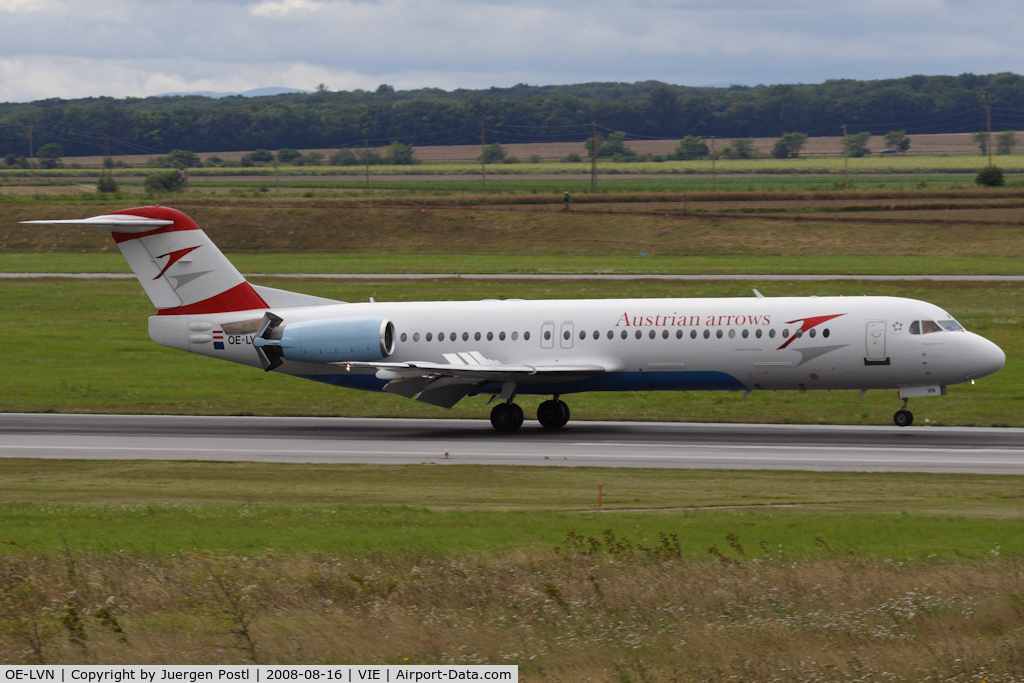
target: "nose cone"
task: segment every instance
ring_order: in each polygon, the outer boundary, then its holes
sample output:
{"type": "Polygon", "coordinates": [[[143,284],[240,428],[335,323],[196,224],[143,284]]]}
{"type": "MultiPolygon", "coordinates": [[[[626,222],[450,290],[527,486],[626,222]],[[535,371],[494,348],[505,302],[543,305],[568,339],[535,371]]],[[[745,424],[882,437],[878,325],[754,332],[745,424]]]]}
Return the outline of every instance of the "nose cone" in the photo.
{"type": "Polygon", "coordinates": [[[993,374],[1004,367],[1006,359],[1005,353],[1000,347],[988,340],[976,335],[972,348],[973,369],[972,380],[993,374]]]}

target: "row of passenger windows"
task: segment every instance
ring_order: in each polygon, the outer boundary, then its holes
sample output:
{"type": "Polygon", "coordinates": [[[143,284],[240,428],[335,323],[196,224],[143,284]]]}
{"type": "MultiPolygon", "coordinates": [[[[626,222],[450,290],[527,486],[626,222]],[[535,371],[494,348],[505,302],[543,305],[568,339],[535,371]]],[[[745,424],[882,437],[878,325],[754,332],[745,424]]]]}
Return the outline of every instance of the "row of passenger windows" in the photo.
{"type": "MultiPolygon", "coordinates": [[[[737,330],[732,328],[728,330],[718,329],[713,333],[718,340],[727,337],[732,340],[738,336],[745,339],[752,336],[757,339],[767,336],[770,340],[776,338],[778,332],[774,328],[766,331],[758,328],[752,332],[748,329],[737,330]]],[[[427,341],[456,341],[460,338],[456,332],[435,334],[428,332],[422,335],[418,332],[411,335],[412,342],[427,341]]],[[[476,342],[485,339],[492,342],[496,337],[499,341],[504,341],[508,338],[516,342],[520,337],[519,332],[513,331],[507,335],[503,330],[496,334],[492,332],[485,333],[476,332],[471,336],[476,342]]],[[[705,328],[701,334],[695,329],[690,329],[688,337],[696,340],[700,335],[705,339],[711,338],[712,331],[705,328]]],[[[806,333],[799,329],[791,333],[790,329],[783,329],[780,336],[785,340],[793,334],[799,339],[806,333]]],[[[553,334],[553,330],[544,330],[543,335],[544,341],[551,341],[553,334]]],[[[654,339],[659,336],[658,331],[651,328],[647,333],[648,338],[654,339]]],[[[572,337],[571,330],[562,330],[562,337],[566,342],[572,337]]],[[[595,341],[601,338],[601,331],[595,330],[589,334],[595,341]]],[[[619,337],[624,340],[630,337],[629,330],[620,330],[619,337]]],[[[669,330],[665,329],[660,332],[661,339],[669,339],[671,335],[669,330]]],[[[677,329],[674,335],[676,339],[683,339],[685,335],[684,330],[677,329]]],[[[643,330],[636,330],[632,333],[635,339],[641,339],[644,335],[643,330]]],[[[587,340],[589,332],[581,330],[578,334],[580,340],[587,340]]],[[[815,329],[811,329],[805,334],[814,339],[819,332],[815,329]]],[[[605,336],[610,340],[615,338],[616,332],[608,329],[605,336]]],[[[462,332],[461,337],[462,341],[470,341],[470,332],[462,332]]],[[[524,341],[528,341],[531,337],[530,331],[524,331],[521,336],[524,341]]],[[[821,336],[827,339],[830,335],[830,330],[826,328],[821,331],[821,336]]],[[[406,333],[401,333],[400,340],[405,343],[411,337],[406,333]]]]}
{"type": "MultiPolygon", "coordinates": [[[[447,334],[443,332],[438,333],[436,336],[432,333],[428,332],[422,335],[418,332],[411,334],[411,338],[413,342],[418,342],[422,340],[430,342],[435,340],[439,342],[450,341],[457,341],[459,338],[458,334],[454,332],[447,334]]],[[[505,331],[501,331],[496,334],[493,332],[487,332],[485,336],[478,332],[474,333],[473,338],[476,341],[481,341],[484,337],[488,341],[492,341],[496,338],[500,341],[505,341],[507,337],[516,342],[520,337],[519,332],[514,331],[507,335],[505,331]]],[[[471,335],[467,332],[463,332],[460,338],[464,341],[469,341],[471,335]]],[[[522,332],[522,339],[527,341],[531,338],[530,331],[522,332]]],[[[401,333],[400,338],[401,342],[406,342],[409,338],[408,333],[401,333]]]]}

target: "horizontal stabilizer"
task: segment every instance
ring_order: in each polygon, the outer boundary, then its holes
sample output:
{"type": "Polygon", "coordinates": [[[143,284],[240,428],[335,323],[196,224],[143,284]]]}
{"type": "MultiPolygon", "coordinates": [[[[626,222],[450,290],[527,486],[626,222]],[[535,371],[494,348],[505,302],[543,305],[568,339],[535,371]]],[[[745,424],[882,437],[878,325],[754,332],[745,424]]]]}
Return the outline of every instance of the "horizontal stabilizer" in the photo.
{"type": "Polygon", "coordinates": [[[108,214],[84,219],[67,219],[22,221],[21,223],[30,224],[53,225],[83,225],[121,233],[139,233],[174,224],[173,220],[162,219],[128,214],[108,214]]]}

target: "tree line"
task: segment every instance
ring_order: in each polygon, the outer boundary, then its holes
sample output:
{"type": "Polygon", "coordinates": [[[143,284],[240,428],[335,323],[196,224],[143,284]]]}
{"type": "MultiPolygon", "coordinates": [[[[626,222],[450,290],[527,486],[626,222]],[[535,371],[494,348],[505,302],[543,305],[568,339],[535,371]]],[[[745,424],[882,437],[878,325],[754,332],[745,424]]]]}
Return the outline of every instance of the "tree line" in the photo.
{"type": "Polygon", "coordinates": [[[780,137],[798,131],[804,135],[839,135],[843,133],[880,135],[899,130],[909,135],[927,133],[973,133],[986,128],[987,113],[995,130],[1024,130],[1024,77],[1004,72],[995,75],[920,76],[874,81],[830,80],[820,84],[714,87],[686,87],[652,81],[633,83],[595,83],[560,86],[532,86],[448,91],[433,89],[398,91],[386,84],[374,91],[333,92],[323,86],[308,94],[286,94],[260,98],[183,96],[115,99],[107,97],[0,104],[0,157],[32,156],[46,144],[58,144],[66,156],[165,154],[175,149],[202,153],[264,149],[351,149],[384,147],[396,141],[411,146],[572,141],[587,142],[594,127],[605,133],[623,130],[629,139],[743,138],[780,137]]]}

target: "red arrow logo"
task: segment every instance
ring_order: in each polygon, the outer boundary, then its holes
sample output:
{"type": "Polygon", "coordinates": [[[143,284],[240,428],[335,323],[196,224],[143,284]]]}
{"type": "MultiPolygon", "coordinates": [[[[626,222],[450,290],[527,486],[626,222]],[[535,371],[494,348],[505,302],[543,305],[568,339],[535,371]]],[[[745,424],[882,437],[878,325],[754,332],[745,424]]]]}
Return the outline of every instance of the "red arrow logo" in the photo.
{"type": "Polygon", "coordinates": [[[202,245],[198,245],[189,248],[173,251],[157,257],[158,258],[168,257],[168,261],[158,275],[153,278],[153,280],[160,279],[170,267],[182,258],[202,245]]]}

